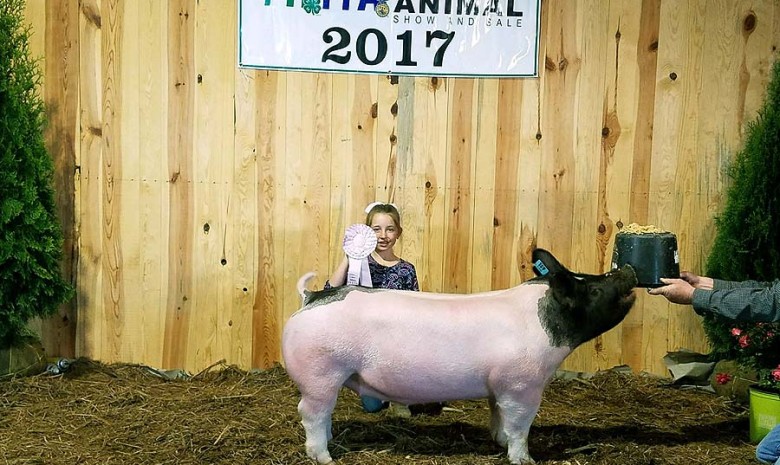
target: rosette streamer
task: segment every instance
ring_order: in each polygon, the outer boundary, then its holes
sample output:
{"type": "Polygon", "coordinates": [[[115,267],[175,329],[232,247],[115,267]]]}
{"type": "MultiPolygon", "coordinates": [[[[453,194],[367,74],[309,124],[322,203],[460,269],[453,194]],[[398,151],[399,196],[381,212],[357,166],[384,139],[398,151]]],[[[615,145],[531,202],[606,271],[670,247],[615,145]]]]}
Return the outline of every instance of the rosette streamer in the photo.
{"type": "Polygon", "coordinates": [[[346,285],[360,285],[366,287],[372,287],[371,277],[367,258],[376,247],[377,241],[375,232],[368,226],[364,224],[354,224],[347,228],[344,238],[343,244],[343,248],[349,260],[346,285]]]}

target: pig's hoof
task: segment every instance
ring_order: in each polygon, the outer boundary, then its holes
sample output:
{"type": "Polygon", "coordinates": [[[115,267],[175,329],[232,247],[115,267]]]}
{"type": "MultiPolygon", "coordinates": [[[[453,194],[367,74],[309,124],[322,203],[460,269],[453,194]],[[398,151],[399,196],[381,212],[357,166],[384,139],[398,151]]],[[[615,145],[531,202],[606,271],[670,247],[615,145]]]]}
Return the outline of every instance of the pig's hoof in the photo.
{"type": "Polygon", "coordinates": [[[522,452],[518,453],[510,450],[508,456],[509,460],[512,465],[532,465],[536,464],[535,460],[526,452],[522,452]]]}
{"type": "Polygon", "coordinates": [[[530,457],[526,457],[528,458],[522,458],[516,461],[514,461],[510,459],[510,463],[513,465],[535,465],[536,463],[537,462],[530,457]]]}
{"type": "Polygon", "coordinates": [[[528,457],[527,459],[521,459],[518,461],[514,461],[510,460],[511,465],[534,465],[537,463],[532,458],[528,457]]]}
{"type": "Polygon", "coordinates": [[[325,465],[334,463],[328,451],[326,450],[318,453],[311,449],[307,448],[307,455],[321,465],[325,465]]]}

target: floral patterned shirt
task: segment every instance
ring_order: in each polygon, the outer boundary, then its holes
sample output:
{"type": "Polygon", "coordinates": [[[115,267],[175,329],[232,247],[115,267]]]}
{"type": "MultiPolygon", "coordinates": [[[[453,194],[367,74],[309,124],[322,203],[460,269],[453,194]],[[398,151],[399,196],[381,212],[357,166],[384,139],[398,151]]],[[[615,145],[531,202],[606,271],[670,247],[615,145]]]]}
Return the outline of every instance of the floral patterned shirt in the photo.
{"type": "MultiPolygon", "coordinates": [[[[373,288],[419,291],[419,285],[416,270],[413,264],[402,259],[397,263],[391,266],[385,266],[379,263],[369,254],[368,261],[372,284],[373,288]]],[[[329,289],[333,287],[327,280],[323,289],[329,289]]]]}
{"type": "Polygon", "coordinates": [[[694,289],[692,304],[697,313],[712,312],[734,320],[764,322],[780,322],[780,280],[772,282],[745,281],[737,282],[714,279],[713,290],[694,289]]]}

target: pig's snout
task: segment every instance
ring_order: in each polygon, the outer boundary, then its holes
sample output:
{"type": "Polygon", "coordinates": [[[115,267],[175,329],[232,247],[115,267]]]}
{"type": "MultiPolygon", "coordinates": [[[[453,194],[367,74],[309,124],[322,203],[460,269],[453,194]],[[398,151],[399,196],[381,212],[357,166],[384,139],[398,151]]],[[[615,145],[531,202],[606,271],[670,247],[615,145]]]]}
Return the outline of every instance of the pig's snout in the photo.
{"type": "Polygon", "coordinates": [[[618,278],[622,285],[621,289],[624,293],[629,292],[638,285],[638,279],[636,273],[634,269],[631,265],[627,264],[618,270],[618,278]]]}
{"type": "Polygon", "coordinates": [[[633,305],[636,299],[636,294],[632,291],[638,284],[638,279],[635,271],[632,266],[627,264],[620,268],[618,271],[619,276],[617,277],[620,293],[624,296],[620,300],[621,306],[629,308],[633,305]]]}

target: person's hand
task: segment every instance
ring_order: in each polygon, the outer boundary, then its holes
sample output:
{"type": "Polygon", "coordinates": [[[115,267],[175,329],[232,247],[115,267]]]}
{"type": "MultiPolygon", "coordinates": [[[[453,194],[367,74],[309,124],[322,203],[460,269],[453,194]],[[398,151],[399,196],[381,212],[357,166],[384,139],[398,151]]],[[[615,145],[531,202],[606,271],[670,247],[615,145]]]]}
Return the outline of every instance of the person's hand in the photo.
{"type": "Polygon", "coordinates": [[[681,278],[693,286],[694,288],[698,289],[713,290],[713,279],[708,277],[702,277],[692,273],[686,271],[682,271],[680,275],[681,278]]]}
{"type": "MultiPolygon", "coordinates": [[[[648,293],[652,295],[661,295],[671,302],[678,304],[691,304],[695,287],[693,284],[683,277],[679,278],[661,278],[661,282],[666,285],[656,288],[648,289],[648,293]]],[[[698,278],[697,276],[693,275],[694,277],[698,278]]]]}

